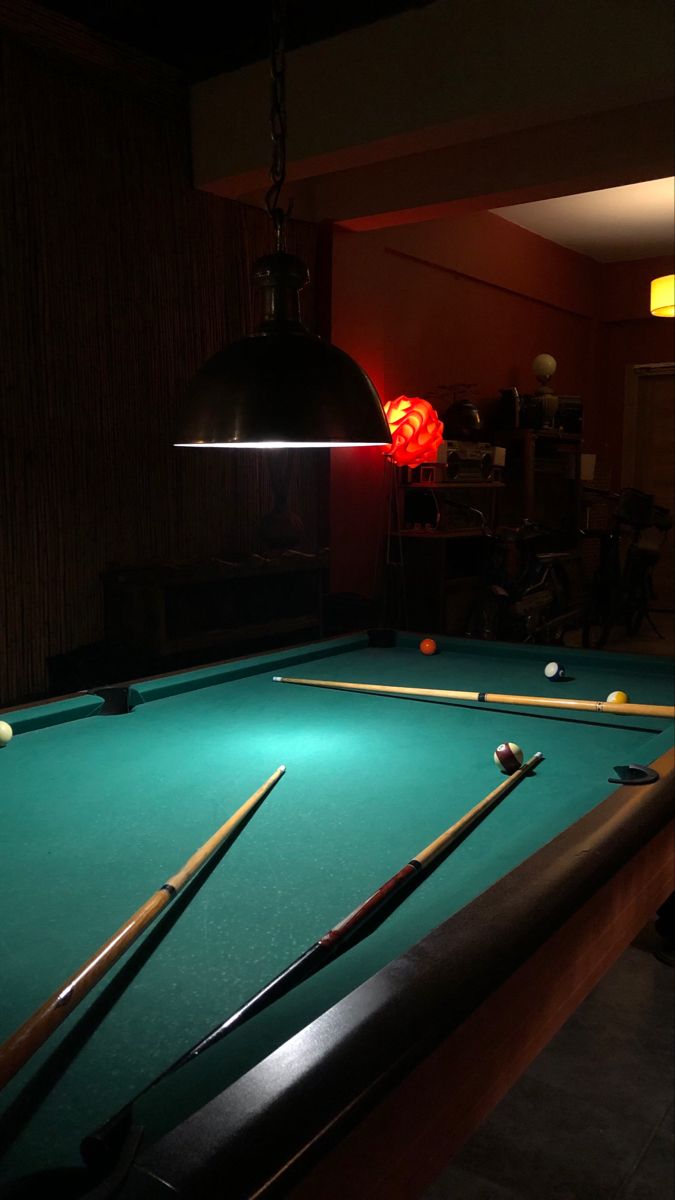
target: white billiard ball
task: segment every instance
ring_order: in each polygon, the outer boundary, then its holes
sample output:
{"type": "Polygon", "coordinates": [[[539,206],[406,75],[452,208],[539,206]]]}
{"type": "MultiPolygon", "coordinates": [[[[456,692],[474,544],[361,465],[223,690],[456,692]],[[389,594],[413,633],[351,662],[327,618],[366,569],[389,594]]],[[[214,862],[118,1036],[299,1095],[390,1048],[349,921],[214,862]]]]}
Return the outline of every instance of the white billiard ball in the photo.
{"type": "Polygon", "coordinates": [[[7,745],[13,736],[13,731],[11,725],[4,721],[0,720],[0,746],[7,745]]]}

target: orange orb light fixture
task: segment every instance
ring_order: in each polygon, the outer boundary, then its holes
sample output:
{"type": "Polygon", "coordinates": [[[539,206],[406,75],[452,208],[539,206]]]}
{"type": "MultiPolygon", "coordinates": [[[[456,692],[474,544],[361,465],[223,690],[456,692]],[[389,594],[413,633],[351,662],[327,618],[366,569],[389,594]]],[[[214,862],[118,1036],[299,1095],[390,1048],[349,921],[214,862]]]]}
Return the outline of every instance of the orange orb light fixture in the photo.
{"type": "Polygon", "coordinates": [[[402,395],[384,404],[384,410],[392,436],[392,443],[384,452],[396,465],[413,467],[425,462],[436,461],[437,450],[443,438],[443,424],[431,404],[423,398],[402,395]]]}

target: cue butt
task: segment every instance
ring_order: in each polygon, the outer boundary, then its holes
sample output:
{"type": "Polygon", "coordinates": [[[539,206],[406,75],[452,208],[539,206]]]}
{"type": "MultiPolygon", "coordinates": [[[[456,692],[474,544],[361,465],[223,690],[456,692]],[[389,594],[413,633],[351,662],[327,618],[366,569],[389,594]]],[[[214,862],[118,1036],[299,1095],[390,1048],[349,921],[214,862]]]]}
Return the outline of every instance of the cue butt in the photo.
{"type": "Polygon", "coordinates": [[[0,1046],[0,1090],[7,1084],[87,995],[94,985],[100,981],[169,903],[206,863],[250,817],[287,770],[283,763],[190,858],[186,863],[146,900],[138,910],[0,1046]]]}
{"type": "Polygon", "coordinates": [[[327,688],[333,690],[344,690],[376,695],[478,702],[491,704],[549,708],[572,711],[603,713],[614,716],[648,716],[675,719],[675,706],[635,703],[618,703],[557,697],[490,693],[447,689],[375,684],[368,683],[275,676],[274,681],[283,683],[327,688]]]}

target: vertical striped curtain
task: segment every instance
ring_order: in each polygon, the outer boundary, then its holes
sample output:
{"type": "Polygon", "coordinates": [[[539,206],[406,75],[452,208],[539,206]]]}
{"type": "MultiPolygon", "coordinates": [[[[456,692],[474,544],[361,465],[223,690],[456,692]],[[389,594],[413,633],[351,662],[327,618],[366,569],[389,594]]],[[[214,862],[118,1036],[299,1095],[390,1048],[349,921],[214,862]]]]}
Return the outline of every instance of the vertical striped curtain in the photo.
{"type": "MultiPolygon", "coordinates": [[[[195,190],[190,183],[187,97],[133,87],[115,75],[44,53],[12,34],[2,36],[2,140],[0,308],[3,332],[0,414],[0,705],[43,694],[47,683],[46,658],[103,637],[101,572],[109,566],[196,561],[259,550],[257,526],[272,502],[267,470],[260,453],[174,450],[173,430],[185,385],[200,363],[222,346],[251,329],[255,308],[248,274],[254,257],[271,249],[266,214],[195,190]]],[[[299,455],[290,503],[304,519],[309,551],[323,542],[328,480],[325,451],[299,455]]],[[[317,227],[291,222],[289,242],[315,272],[317,227]]],[[[303,314],[312,328],[315,297],[309,288],[303,314]]]]}

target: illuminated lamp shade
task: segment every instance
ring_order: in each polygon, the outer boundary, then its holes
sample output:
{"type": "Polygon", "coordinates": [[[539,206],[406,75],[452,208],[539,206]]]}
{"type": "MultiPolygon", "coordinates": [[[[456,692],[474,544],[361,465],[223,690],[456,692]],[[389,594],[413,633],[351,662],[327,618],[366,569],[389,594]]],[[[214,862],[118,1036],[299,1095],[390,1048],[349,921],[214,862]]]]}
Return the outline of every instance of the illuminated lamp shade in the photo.
{"type": "Polygon", "coordinates": [[[402,396],[385,403],[384,410],[391,433],[391,444],[384,452],[396,465],[413,467],[425,462],[435,461],[438,448],[443,438],[443,424],[431,404],[423,398],[402,396]]]}
{"type": "Polygon", "coordinates": [[[675,317],[675,274],[655,278],[651,281],[650,298],[650,311],[653,316],[662,317],[675,317]]]}
{"type": "Polygon", "coordinates": [[[263,319],[255,333],[224,348],[203,365],[189,385],[175,445],[220,448],[255,448],[264,449],[388,445],[391,439],[380,399],[369,377],[347,353],[309,332],[300,321],[299,291],[309,280],[307,268],[298,257],[279,251],[256,261],[252,278],[264,293],[263,319]]]}

